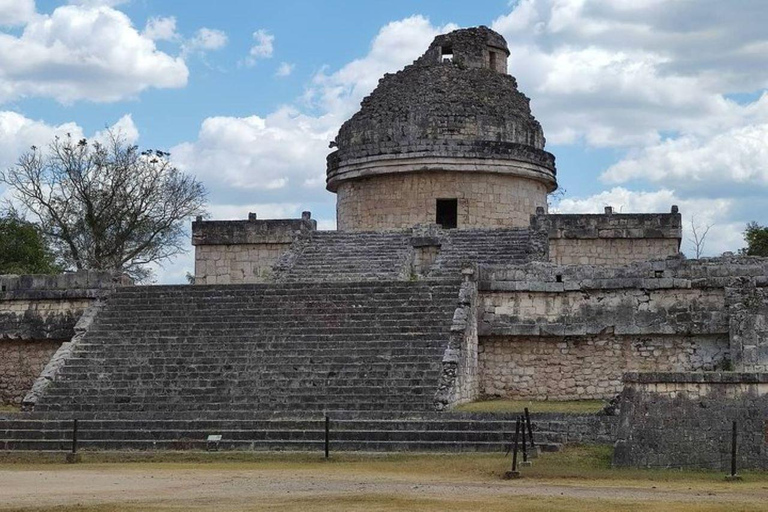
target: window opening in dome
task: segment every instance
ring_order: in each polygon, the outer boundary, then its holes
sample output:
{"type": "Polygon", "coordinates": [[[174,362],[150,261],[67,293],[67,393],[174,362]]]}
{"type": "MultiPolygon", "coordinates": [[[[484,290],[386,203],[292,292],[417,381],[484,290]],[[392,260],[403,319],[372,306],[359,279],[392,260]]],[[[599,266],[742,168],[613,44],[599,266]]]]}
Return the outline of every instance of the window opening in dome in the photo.
{"type": "Polygon", "coordinates": [[[436,223],[445,229],[452,229],[457,227],[457,210],[458,202],[455,198],[452,199],[436,199],[436,223]]]}
{"type": "Polygon", "coordinates": [[[452,61],[453,59],[453,50],[452,46],[442,46],[441,49],[442,61],[452,61]]]}
{"type": "Polygon", "coordinates": [[[492,70],[496,70],[497,68],[497,56],[496,52],[492,51],[489,51],[489,55],[490,61],[489,59],[490,69],[492,70]]]}

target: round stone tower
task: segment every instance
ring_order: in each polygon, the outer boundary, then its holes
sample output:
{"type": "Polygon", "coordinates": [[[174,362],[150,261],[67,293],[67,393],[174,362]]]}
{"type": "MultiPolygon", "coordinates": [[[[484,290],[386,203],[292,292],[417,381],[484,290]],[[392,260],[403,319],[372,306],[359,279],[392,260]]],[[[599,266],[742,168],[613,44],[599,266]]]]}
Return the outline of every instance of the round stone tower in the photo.
{"type": "Polygon", "coordinates": [[[362,101],[360,111],[343,124],[333,145],[339,148],[327,157],[327,190],[337,193],[337,225],[339,230],[380,230],[408,228],[416,224],[437,223],[447,228],[527,227],[536,207],[547,207],[546,195],[557,188],[554,156],[543,150],[545,142],[541,126],[531,114],[528,98],[517,89],[516,79],[507,74],[508,47],[502,36],[485,26],[456,31],[436,37],[424,55],[401,71],[383,77],[374,91],[362,101]]]}

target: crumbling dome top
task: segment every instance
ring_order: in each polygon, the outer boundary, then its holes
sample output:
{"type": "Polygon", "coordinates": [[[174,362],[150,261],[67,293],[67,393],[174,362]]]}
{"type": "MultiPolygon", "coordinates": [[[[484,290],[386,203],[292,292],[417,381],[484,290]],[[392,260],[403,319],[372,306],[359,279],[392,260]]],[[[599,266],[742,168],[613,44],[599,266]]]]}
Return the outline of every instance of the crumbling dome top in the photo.
{"type": "Polygon", "coordinates": [[[554,155],[544,151],[545,140],[541,126],[531,113],[529,99],[517,89],[516,79],[506,73],[509,50],[503,36],[483,26],[453,31],[436,37],[426,52],[411,65],[396,73],[383,75],[376,89],[362,101],[360,111],[343,124],[333,145],[338,147],[327,159],[327,188],[334,192],[341,181],[378,174],[413,171],[412,165],[418,165],[418,170],[434,169],[464,171],[474,164],[456,159],[473,160],[486,172],[507,172],[545,181],[549,190],[556,189],[554,155]]]}

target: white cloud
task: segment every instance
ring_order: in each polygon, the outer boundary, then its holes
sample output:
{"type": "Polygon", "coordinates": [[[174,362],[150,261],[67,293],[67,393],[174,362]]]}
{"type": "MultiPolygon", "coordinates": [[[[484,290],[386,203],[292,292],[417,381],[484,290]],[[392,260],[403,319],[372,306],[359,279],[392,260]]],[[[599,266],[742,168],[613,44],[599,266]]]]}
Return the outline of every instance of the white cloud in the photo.
{"type": "Polygon", "coordinates": [[[227,44],[228,40],[226,33],[220,30],[207,28],[198,29],[194,37],[185,42],[182,48],[182,53],[184,54],[195,51],[202,52],[221,49],[227,44]]]}
{"type": "Polygon", "coordinates": [[[295,67],[295,65],[291,63],[285,62],[281,62],[275,74],[276,76],[281,77],[286,77],[292,74],[295,67]]]}
{"type": "Polygon", "coordinates": [[[761,21],[768,17],[768,3],[739,1],[726,3],[709,0],[698,2],[678,2],[671,0],[604,2],[593,0],[522,0],[509,13],[496,19],[492,26],[507,38],[511,51],[509,70],[519,79],[522,91],[531,96],[534,114],[541,120],[549,142],[567,144],[582,140],[593,146],[640,146],[658,142],[664,132],[707,134],[738,124],[742,112],[739,106],[725,98],[726,93],[752,91],[768,86],[768,53],[758,49],[768,42],[768,35],[761,21]]]}
{"type": "Polygon", "coordinates": [[[347,116],[358,107],[362,98],[373,90],[382,74],[396,71],[422,54],[436,35],[454,26],[435,27],[423,16],[415,16],[385,25],[375,37],[367,55],[350,63],[333,73],[320,73],[315,77],[305,99],[315,114],[311,115],[296,106],[282,107],[265,116],[255,115],[244,117],[212,117],[204,120],[196,141],[181,144],[171,150],[175,162],[182,168],[194,173],[213,188],[212,196],[219,194],[238,195],[246,205],[255,195],[264,202],[285,204],[311,203],[332,204],[333,196],[325,191],[325,158],[329,151],[328,145],[347,116]]]}
{"type": "Polygon", "coordinates": [[[250,49],[249,55],[245,60],[246,65],[251,66],[255,65],[256,61],[260,59],[267,59],[273,57],[275,36],[264,29],[260,29],[255,31],[252,35],[255,42],[250,49]]]}
{"type": "Polygon", "coordinates": [[[130,2],[130,0],[69,0],[68,4],[79,5],[89,7],[97,7],[102,6],[113,7],[130,2]]]}
{"type": "Polygon", "coordinates": [[[683,198],[672,189],[663,189],[656,191],[634,191],[621,187],[614,188],[585,198],[565,198],[558,203],[555,213],[603,213],[605,206],[612,206],[617,213],[669,213],[672,205],[678,205],[683,218],[683,240],[681,250],[691,257],[695,254],[692,243],[691,221],[698,229],[712,226],[705,240],[704,255],[716,255],[726,251],[735,252],[743,246],[742,232],[747,221],[734,221],[734,200],[727,198],[705,198],[701,197],[683,198]]]}
{"type": "Polygon", "coordinates": [[[107,130],[111,131],[112,133],[121,137],[128,144],[137,144],[139,137],[139,131],[130,114],[126,114],[111,126],[104,130],[96,132],[91,139],[104,143],[107,139],[107,130]]]}
{"type": "Polygon", "coordinates": [[[38,15],[26,25],[21,37],[0,33],[0,102],[31,96],[51,97],[63,103],[69,103],[77,100],[114,101],[131,97],[148,88],[177,88],[187,84],[188,70],[183,60],[158,51],[153,41],[137,32],[126,15],[108,7],[92,8],[74,5],[56,8],[51,15],[38,15]]]}
{"type": "Polygon", "coordinates": [[[720,191],[724,185],[736,185],[752,187],[768,187],[768,93],[752,106],[753,113],[762,111],[766,121],[731,128],[710,136],[687,135],[663,141],[637,151],[608,168],[602,175],[603,180],[610,183],[622,183],[634,180],[644,180],[685,189],[702,188],[720,191]]]}
{"type": "Polygon", "coordinates": [[[0,27],[5,26],[10,26],[23,25],[32,19],[35,14],[35,4],[34,0],[0,0],[0,27]]]}
{"type": "Polygon", "coordinates": [[[4,170],[16,164],[20,155],[29,150],[31,146],[44,147],[50,143],[56,135],[63,136],[69,133],[74,137],[83,138],[83,130],[76,124],[71,122],[58,125],[50,125],[44,122],[30,119],[18,113],[10,111],[0,111],[0,169],[4,170]]]}
{"type": "Polygon", "coordinates": [[[321,72],[316,75],[313,81],[313,87],[307,91],[306,100],[328,112],[334,112],[343,121],[357,109],[361,100],[375,88],[384,73],[398,71],[424,53],[435,36],[458,28],[454,23],[436,27],[424,16],[416,15],[402,20],[391,22],[381,28],[372,43],[368,54],[347,64],[334,73],[328,74],[321,72]]]}
{"type": "Polygon", "coordinates": [[[173,16],[163,17],[157,16],[148,19],[142,35],[147,38],[156,41],[172,41],[178,39],[179,35],[176,31],[176,18],[173,16]]]}
{"type": "Polygon", "coordinates": [[[264,203],[262,204],[213,204],[208,207],[211,218],[217,220],[242,220],[247,219],[249,213],[256,213],[258,219],[296,218],[300,216],[301,210],[301,205],[297,203],[264,203]]]}
{"type": "Polygon", "coordinates": [[[233,188],[272,191],[275,196],[286,198],[306,187],[315,187],[324,182],[324,158],[328,151],[328,142],[333,136],[336,123],[303,115],[290,108],[283,108],[265,117],[251,116],[242,118],[232,117],[214,117],[204,120],[196,142],[180,144],[171,150],[175,163],[208,181],[214,180],[233,188]]]}

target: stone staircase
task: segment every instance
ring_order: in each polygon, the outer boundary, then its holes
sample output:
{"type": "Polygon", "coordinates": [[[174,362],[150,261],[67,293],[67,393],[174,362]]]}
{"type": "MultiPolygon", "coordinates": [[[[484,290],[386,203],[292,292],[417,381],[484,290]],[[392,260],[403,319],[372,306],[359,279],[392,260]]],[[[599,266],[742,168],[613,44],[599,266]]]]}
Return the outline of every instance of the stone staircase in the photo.
{"type": "MultiPolygon", "coordinates": [[[[312,232],[294,242],[291,248],[275,265],[275,280],[282,282],[410,280],[414,274],[411,264],[413,259],[412,231],[390,232],[312,232]]],[[[459,277],[462,264],[469,262],[477,264],[492,265],[524,264],[538,257],[533,251],[531,230],[527,228],[511,228],[488,230],[436,230],[436,237],[441,243],[440,249],[429,274],[430,278],[455,279],[459,277]]]]}
{"type": "Polygon", "coordinates": [[[463,262],[471,262],[481,265],[514,265],[527,263],[536,258],[531,246],[531,231],[527,228],[509,228],[511,229],[477,230],[446,230],[442,239],[442,244],[429,277],[445,277],[458,274],[463,262]]]}
{"type": "Polygon", "coordinates": [[[166,286],[119,288],[111,297],[50,388],[36,404],[35,411],[105,412],[264,411],[430,411],[432,407],[458,290],[456,283],[369,282],[365,283],[294,283],[228,286],[166,286]]]}
{"type": "MultiPolygon", "coordinates": [[[[211,449],[253,451],[323,451],[326,419],[318,414],[298,417],[252,414],[248,416],[205,414],[194,419],[141,414],[122,415],[108,414],[103,418],[83,413],[78,421],[78,447],[87,450],[207,450],[211,449]],[[220,435],[222,440],[213,447],[208,440],[209,435],[220,435]]],[[[511,415],[485,415],[452,413],[411,415],[341,412],[330,415],[329,432],[331,451],[503,452],[509,449],[514,438],[515,418],[511,415]]],[[[73,420],[62,413],[29,414],[14,418],[0,416],[0,450],[66,451],[71,449],[73,420]]],[[[534,414],[535,442],[541,451],[557,451],[568,438],[566,422],[541,421],[549,430],[541,429],[534,414]]]]}
{"type": "Polygon", "coordinates": [[[355,232],[320,231],[313,232],[294,242],[290,250],[275,264],[275,280],[292,282],[337,281],[400,280],[406,279],[410,271],[409,264],[410,250],[410,232],[355,232]]]}

